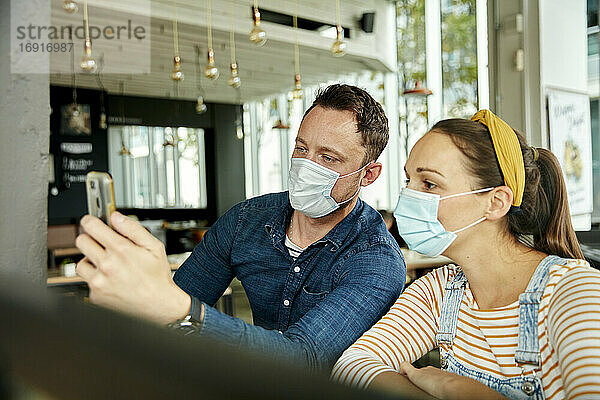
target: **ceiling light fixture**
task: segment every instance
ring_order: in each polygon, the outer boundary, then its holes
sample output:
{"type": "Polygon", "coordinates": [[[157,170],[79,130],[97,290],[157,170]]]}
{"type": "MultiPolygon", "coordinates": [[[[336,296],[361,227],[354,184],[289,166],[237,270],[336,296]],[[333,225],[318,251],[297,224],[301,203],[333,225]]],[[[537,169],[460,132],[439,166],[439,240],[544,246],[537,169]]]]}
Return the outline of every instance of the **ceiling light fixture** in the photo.
{"type": "Polygon", "coordinates": [[[293,22],[295,34],[294,53],[295,74],[294,79],[295,84],[292,93],[294,99],[303,99],[303,92],[301,84],[300,65],[299,48],[297,16],[297,0],[295,2],[295,10],[293,18],[293,22]]]}
{"type": "Polygon", "coordinates": [[[202,114],[206,112],[207,111],[207,107],[205,103],[204,102],[203,96],[199,95],[197,98],[197,103],[195,108],[197,113],[200,114],[202,114]]]}
{"type": "Polygon", "coordinates": [[[241,85],[241,80],[239,76],[238,65],[236,59],[235,35],[234,28],[234,17],[233,10],[231,10],[230,15],[230,40],[231,62],[230,66],[231,74],[228,80],[228,84],[232,87],[238,89],[241,85]]]}
{"type": "Polygon", "coordinates": [[[231,72],[228,82],[229,85],[234,88],[239,88],[241,85],[241,80],[239,76],[237,63],[233,62],[232,62],[230,66],[231,72]]]}
{"type": "Polygon", "coordinates": [[[171,72],[170,77],[174,82],[181,82],[184,78],[184,74],[181,67],[181,58],[179,53],[178,32],[177,7],[175,1],[173,1],[174,12],[175,16],[173,22],[173,41],[174,49],[173,68],[171,72]]]}
{"type": "Polygon", "coordinates": [[[208,36],[208,49],[207,56],[208,62],[205,68],[204,73],[207,78],[212,80],[216,80],[219,76],[219,71],[215,64],[213,47],[212,38],[211,11],[211,0],[207,0],[207,14],[208,36]]]}
{"type": "Polygon", "coordinates": [[[123,127],[120,128],[121,148],[118,154],[123,157],[129,156],[132,156],[132,154],[130,150],[128,148],[125,143],[123,132],[123,127]]]}
{"type": "Polygon", "coordinates": [[[85,31],[84,54],[80,61],[80,67],[84,72],[89,73],[94,73],[97,69],[97,64],[96,60],[92,56],[92,45],[89,33],[89,20],[88,13],[87,0],[84,0],[84,27],[85,31]]]}
{"type": "Polygon", "coordinates": [[[249,38],[251,42],[258,46],[262,46],[267,42],[266,33],[260,26],[260,13],[258,7],[257,0],[254,0],[253,15],[253,28],[249,34],[249,38]]]}
{"type": "Polygon", "coordinates": [[[340,0],[336,0],[336,39],[333,44],[331,48],[332,54],[336,57],[341,57],[345,55],[347,46],[345,42],[342,40],[343,36],[343,29],[341,25],[340,4],[340,0]]]}
{"type": "Polygon", "coordinates": [[[73,14],[77,12],[78,10],[78,3],[72,0],[64,0],[62,6],[63,10],[70,14],[73,14]]]}
{"type": "Polygon", "coordinates": [[[195,59],[196,73],[196,83],[199,94],[197,98],[197,102],[195,107],[197,114],[204,114],[207,110],[207,106],[204,102],[204,90],[201,83],[201,74],[200,76],[201,61],[200,60],[201,50],[199,45],[195,45],[196,61],[195,59]]]}
{"type": "Polygon", "coordinates": [[[425,87],[423,87],[421,81],[416,81],[413,89],[407,89],[403,91],[403,95],[405,96],[424,97],[428,96],[432,94],[431,90],[425,87]]]}
{"type": "Polygon", "coordinates": [[[243,106],[241,100],[241,95],[240,91],[237,91],[236,117],[235,121],[236,137],[239,141],[240,140],[244,139],[243,120],[242,112],[243,106]]]}

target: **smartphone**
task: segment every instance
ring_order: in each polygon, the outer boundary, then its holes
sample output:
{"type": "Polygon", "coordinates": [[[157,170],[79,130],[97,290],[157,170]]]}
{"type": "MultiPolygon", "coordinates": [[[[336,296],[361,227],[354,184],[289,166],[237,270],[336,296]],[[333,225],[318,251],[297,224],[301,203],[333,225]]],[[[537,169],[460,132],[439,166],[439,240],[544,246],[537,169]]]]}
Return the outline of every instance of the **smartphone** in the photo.
{"type": "Polygon", "coordinates": [[[87,197],[88,213],[99,218],[112,228],[110,221],[110,214],[116,210],[115,203],[113,181],[111,175],[106,172],[91,171],[86,176],[86,191],[87,197]]]}

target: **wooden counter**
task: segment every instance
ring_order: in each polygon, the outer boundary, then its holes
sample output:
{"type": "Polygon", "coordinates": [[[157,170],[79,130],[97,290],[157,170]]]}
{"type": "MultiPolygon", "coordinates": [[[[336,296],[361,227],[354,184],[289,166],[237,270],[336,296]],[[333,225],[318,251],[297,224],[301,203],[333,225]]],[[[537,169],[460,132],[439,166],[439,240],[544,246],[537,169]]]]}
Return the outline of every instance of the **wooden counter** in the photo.
{"type": "MultiPolygon", "coordinates": [[[[52,276],[47,278],[47,286],[50,287],[55,286],[70,285],[85,284],[84,280],[78,276],[71,277],[59,276],[52,276]]],[[[171,264],[171,271],[176,271],[181,264],[171,264]]]]}
{"type": "MultiPolygon", "coordinates": [[[[442,266],[453,262],[449,259],[443,256],[431,257],[424,256],[414,251],[406,249],[401,249],[404,256],[407,268],[407,271],[414,271],[422,269],[434,268],[442,266]]],[[[69,285],[82,284],[85,282],[78,276],[73,277],[55,276],[47,278],[47,285],[52,286],[69,285]]],[[[172,271],[176,271],[186,258],[179,256],[178,262],[170,264],[172,271]]]]}
{"type": "Polygon", "coordinates": [[[438,267],[452,263],[452,260],[444,256],[430,257],[422,255],[415,251],[407,249],[402,248],[401,250],[404,256],[407,268],[407,271],[412,271],[422,269],[434,268],[438,267]]]}

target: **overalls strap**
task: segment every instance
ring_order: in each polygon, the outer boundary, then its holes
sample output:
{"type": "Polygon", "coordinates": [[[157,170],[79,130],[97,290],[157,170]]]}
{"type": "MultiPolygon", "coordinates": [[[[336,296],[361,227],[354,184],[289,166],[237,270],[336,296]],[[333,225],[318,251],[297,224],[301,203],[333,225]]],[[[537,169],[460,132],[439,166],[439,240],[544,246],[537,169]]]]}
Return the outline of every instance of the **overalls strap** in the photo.
{"type": "Polygon", "coordinates": [[[438,332],[436,337],[438,344],[443,343],[451,346],[456,333],[457,324],[460,307],[467,283],[467,279],[461,269],[455,276],[453,280],[447,282],[444,293],[442,305],[438,332]]]}
{"type": "Polygon", "coordinates": [[[541,365],[541,358],[539,346],[538,325],[538,319],[540,302],[549,278],[549,270],[552,265],[563,262],[562,258],[555,256],[548,256],[538,265],[524,293],[519,296],[519,323],[518,344],[515,356],[515,360],[517,364],[528,364],[533,365],[539,368],[541,365]]]}

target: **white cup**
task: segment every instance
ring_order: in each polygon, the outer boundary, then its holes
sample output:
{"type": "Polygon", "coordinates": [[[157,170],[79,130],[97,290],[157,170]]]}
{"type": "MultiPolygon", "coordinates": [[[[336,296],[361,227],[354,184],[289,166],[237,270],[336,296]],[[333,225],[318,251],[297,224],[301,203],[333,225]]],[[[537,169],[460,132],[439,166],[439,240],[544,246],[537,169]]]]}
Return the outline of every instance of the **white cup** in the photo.
{"type": "Polygon", "coordinates": [[[62,275],[66,277],[74,277],[77,275],[76,272],[76,263],[68,263],[62,265],[62,275]]]}

